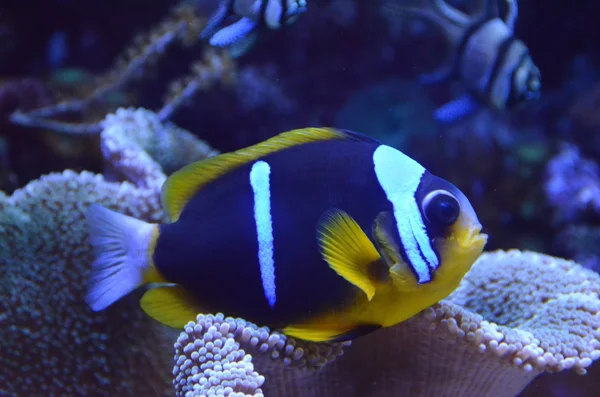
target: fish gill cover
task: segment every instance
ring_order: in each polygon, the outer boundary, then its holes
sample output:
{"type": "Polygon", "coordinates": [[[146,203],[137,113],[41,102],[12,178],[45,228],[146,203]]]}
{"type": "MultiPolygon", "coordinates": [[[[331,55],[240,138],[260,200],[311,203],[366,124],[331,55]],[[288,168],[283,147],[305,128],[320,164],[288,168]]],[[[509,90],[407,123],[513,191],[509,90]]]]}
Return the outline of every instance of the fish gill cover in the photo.
{"type": "Polygon", "coordinates": [[[202,34],[219,7],[220,0],[168,1],[5,1],[0,7],[0,367],[0,396],[57,395],[209,395],[214,392],[276,396],[361,395],[416,395],[597,396],[600,390],[598,359],[598,286],[600,226],[599,182],[600,142],[600,35],[593,1],[568,1],[440,0],[308,0],[296,17],[280,26],[251,7],[231,9],[211,34],[202,34]],[[159,201],[160,187],[168,175],[191,161],[255,144],[280,132],[310,125],[356,129],[398,148],[465,192],[490,238],[484,254],[453,295],[405,323],[344,345],[308,344],[224,314],[201,313],[178,337],[143,314],[134,295],[105,312],[93,313],[84,303],[85,282],[93,258],[84,221],[85,209],[93,202],[150,221],[165,220],[159,201]],[[473,37],[498,45],[495,53],[478,52],[473,37]],[[219,32],[233,43],[223,46],[209,39],[219,32]],[[218,360],[207,356],[207,344],[225,355],[218,360]],[[536,67],[541,77],[541,95],[536,96],[536,67]],[[245,18],[234,30],[222,30],[245,18]]]}

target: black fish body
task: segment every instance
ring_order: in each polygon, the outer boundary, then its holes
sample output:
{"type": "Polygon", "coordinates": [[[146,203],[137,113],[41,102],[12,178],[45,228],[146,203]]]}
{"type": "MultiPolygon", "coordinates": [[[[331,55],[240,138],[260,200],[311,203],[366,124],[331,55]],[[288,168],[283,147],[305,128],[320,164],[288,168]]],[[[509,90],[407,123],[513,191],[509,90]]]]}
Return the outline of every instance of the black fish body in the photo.
{"type": "Polygon", "coordinates": [[[320,256],[315,232],[320,218],[330,208],[343,208],[365,230],[370,230],[373,221],[379,212],[392,209],[384,193],[377,184],[372,165],[372,155],[377,145],[360,145],[355,142],[337,140],[310,143],[271,154],[261,159],[271,165],[271,211],[274,241],[274,257],[277,302],[272,309],[265,297],[257,251],[257,232],[254,217],[254,199],[249,177],[253,163],[245,165],[226,175],[216,183],[209,184],[196,194],[186,206],[177,222],[161,226],[154,254],[154,263],[166,280],[182,285],[204,304],[235,316],[241,316],[256,323],[279,327],[302,318],[308,313],[322,312],[333,302],[343,305],[355,297],[361,291],[337,275],[320,256]]]}

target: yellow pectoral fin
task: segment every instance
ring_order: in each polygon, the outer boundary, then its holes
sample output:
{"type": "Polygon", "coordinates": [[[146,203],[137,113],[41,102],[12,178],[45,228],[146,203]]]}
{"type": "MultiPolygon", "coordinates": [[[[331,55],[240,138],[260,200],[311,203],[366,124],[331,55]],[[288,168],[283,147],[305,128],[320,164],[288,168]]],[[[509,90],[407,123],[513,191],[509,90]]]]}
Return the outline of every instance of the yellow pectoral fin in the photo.
{"type": "Polygon", "coordinates": [[[140,305],[146,314],[163,324],[173,328],[182,329],[190,321],[194,321],[198,313],[198,309],[191,298],[181,286],[167,286],[150,289],[143,295],[140,301],[140,305]]]}
{"type": "Polygon", "coordinates": [[[337,325],[333,324],[325,328],[316,327],[313,325],[291,325],[283,329],[283,333],[287,335],[295,338],[313,342],[341,342],[349,340],[352,340],[381,328],[380,325],[365,324],[343,325],[337,325]]]}
{"type": "Polygon", "coordinates": [[[338,139],[377,143],[376,141],[365,135],[349,131],[330,128],[303,128],[282,133],[258,144],[230,153],[226,153],[190,164],[184,167],[170,176],[163,185],[161,195],[163,207],[172,222],[177,221],[183,209],[192,197],[196,193],[206,185],[234,169],[270,154],[291,147],[311,142],[338,139]]]}
{"type": "Polygon", "coordinates": [[[371,266],[375,263],[380,261],[381,257],[371,241],[352,217],[343,211],[335,209],[324,214],[319,223],[317,236],[322,257],[335,272],[352,284],[359,288],[366,294],[368,299],[372,300],[376,289],[376,285],[370,274],[371,266]]]}

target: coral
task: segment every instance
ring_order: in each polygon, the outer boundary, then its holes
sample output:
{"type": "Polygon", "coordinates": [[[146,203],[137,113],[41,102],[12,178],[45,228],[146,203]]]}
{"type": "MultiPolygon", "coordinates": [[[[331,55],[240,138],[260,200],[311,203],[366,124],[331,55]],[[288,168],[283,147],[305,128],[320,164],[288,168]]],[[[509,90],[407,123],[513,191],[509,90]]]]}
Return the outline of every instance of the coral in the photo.
{"type": "Polygon", "coordinates": [[[591,90],[587,91],[575,100],[571,105],[568,110],[569,115],[572,119],[589,127],[596,128],[600,127],[600,83],[596,82],[591,90]]]}
{"type": "Polygon", "coordinates": [[[554,242],[555,248],[565,255],[571,257],[579,263],[588,268],[600,271],[600,258],[598,248],[600,245],[600,227],[596,226],[575,224],[568,224],[561,232],[557,234],[554,242]]]}
{"type": "MultiPolygon", "coordinates": [[[[147,75],[149,71],[165,54],[170,46],[178,42],[184,47],[189,47],[197,42],[199,33],[205,25],[205,18],[197,14],[193,3],[182,2],[160,23],[153,29],[136,37],[115,62],[113,67],[97,79],[90,89],[78,97],[65,99],[47,106],[29,110],[21,109],[12,113],[11,120],[15,124],[52,130],[68,134],[97,134],[103,129],[97,120],[74,122],[55,119],[59,116],[71,113],[88,113],[91,106],[104,100],[109,95],[135,80],[147,75]]],[[[228,53],[224,51],[218,52],[210,49],[203,51],[203,59],[192,64],[190,75],[171,82],[162,107],[157,113],[162,121],[167,120],[176,109],[200,90],[206,90],[218,82],[229,84],[235,79],[234,66],[228,53]]]]}
{"type": "Polygon", "coordinates": [[[542,372],[556,372],[570,369],[579,374],[584,374],[593,361],[600,357],[600,276],[573,262],[536,253],[513,250],[483,254],[455,292],[448,298],[401,324],[381,330],[353,341],[339,359],[343,346],[338,344],[306,344],[300,349],[298,344],[303,343],[245,322],[217,316],[199,316],[197,323],[189,323],[176,344],[175,386],[179,393],[206,388],[207,382],[214,386],[213,392],[232,392],[218,379],[226,379],[234,384],[252,384],[254,395],[277,396],[360,396],[399,395],[422,396],[515,396],[533,379],[542,372]],[[304,365],[294,365],[307,349],[321,352],[324,365],[320,371],[308,371],[304,365]],[[242,361],[244,370],[234,377],[225,365],[215,359],[219,353],[213,340],[218,340],[219,349],[228,346],[225,350],[234,360],[242,361]],[[210,342],[212,350],[205,348],[210,342]]]}
{"type": "MultiPolygon", "coordinates": [[[[169,1],[162,6],[155,4],[143,4],[144,13],[137,12],[135,16],[125,16],[134,6],[115,12],[121,19],[126,18],[125,30],[116,28],[119,22],[113,20],[116,30],[101,28],[109,31],[114,40],[110,45],[116,48],[107,52],[89,50],[108,37],[96,37],[96,27],[83,26],[96,17],[88,13],[106,12],[110,5],[83,7],[69,17],[81,22],[81,29],[70,30],[68,43],[70,55],[65,64],[68,68],[56,70],[41,70],[36,62],[34,77],[3,80],[0,84],[0,121],[2,144],[8,148],[6,156],[0,155],[0,188],[9,193],[42,175],[67,169],[100,171],[102,159],[98,150],[98,135],[102,130],[102,122],[107,113],[113,112],[120,106],[143,106],[155,110],[162,122],[171,119],[175,113],[189,103],[200,91],[205,92],[232,85],[236,78],[235,66],[228,52],[213,49],[199,41],[198,33],[204,26],[206,18],[196,11],[195,1],[169,1]],[[75,62],[76,47],[84,50],[89,55],[75,62]]],[[[40,35],[51,44],[51,35],[69,30],[67,19],[58,19],[56,30],[40,35]]],[[[8,76],[25,74],[30,69],[23,65],[14,72],[2,72],[8,76]]],[[[26,19],[11,21],[25,27],[29,26],[28,15],[21,15],[26,19]]],[[[38,58],[41,52],[26,47],[21,50],[38,58]]],[[[52,3],[42,2],[39,6],[48,12],[52,3]]],[[[22,14],[17,6],[10,14],[22,14]]],[[[44,20],[40,29],[49,29],[44,20]]],[[[65,7],[76,7],[77,2],[65,7]]],[[[37,30],[32,36],[40,34],[37,30]]]]}
{"type": "Polygon", "coordinates": [[[465,282],[449,297],[452,302],[480,315],[486,321],[488,330],[496,329],[504,335],[499,341],[495,336],[486,347],[526,371],[541,371],[554,372],[570,369],[579,374],[585,374],[588,366],[600,356],[600,298],[600,275],[573,262],[532,252],[510,251],[484,255],[466,278],[465,282]]]}
{"type": "MultiPolygon", "coordinates": [[[[209,157],[217,153],[193,135],[171,123],[161,123],[159,118],[149,110],[143,109],[119,109],[113,114],[109,114],[101,124],[104,131],[105,150],[103,155],[107,156],[108,149],[106,145],[109,136],[116,146],[121,149],[127,145],[140,145],[148,155],[152,159],[160,165],[159,173],[169,174],[177,170],[183,164],[189,164],[200,157],[209,157]]],[[[154,178],[157,182],[156,189],[162,185],[162,177],[154,178]]],[[[129,170],[132,167],[120,167],[129,170]]],[[[134,175],[126,175],[131,179],[134,175]]],[[[138,152],[133,147],[132,152],[138,152]]],[[[109,163],[114,165],[114,161],[109,163]]]]}
{"type": "Polygon", "coordinates": [[[44,395],[53,396],[76,395],[168,395],[170,390],[169,369],[170,347],[176,335],[143,314],[139,308],[135,294],[104,313],[93,313],[84,303],[84,286],[92,254],[88,243],[84,212],[91,203],[97,203],[148,221],[159,221],[164,219],[160,204],[160,188],[165,177],[161,166],[150,155],[163,151],[158,159],[171,168],[175,168],[178,161],[200,160],[214,151],[187,132],[167,124],[161,124],[157,116],[145,110],[123,109],[104,120],[105,129],[100,136],[103,155],[114,171],[126,181],[113,183],[101,175],[68,171],[46,175],[8,196],[0,193],[0,344],[0,395],[44,395]],[[173,151],[173,159],[165,154],[184,141],[188,152],[173,151]]]}
{"type": "Polygon", "coordinates": [[[571,220],[589,209],[600,213],[600,169],[594,161],[582,157],[578,148],[573,145],[564,143],[558,154],[547,163],[546,172],[545,190],[548,202],[557,209],[559,220],[571,220]]]}
{"type": "Polygon", "coordinates": [[[256,355],[263,367],[280,363],[289,368],[304,369],[319,369],[339,356],[343,353],[343,347],[350,345],[350,342],[331,344],[298,341],[276,332],[272,333],[265,327],[260,328],[253,324],[241,319],[225,318],[223,314],[211,315],[199,314],[195,322],[188,323],[175,344],[175,366],[173,372],[174,378],[173,382],[177,396],[199,395],[224,395],[235,396],[235,392],[244,395],[262,396],[261,388],[265,379],[254,370],[252,354],[256,355]]]}
{"type": "Polygon", "coordinates": [[[34,108],[38,108],[50,104],[51,100],[53,99],[49,89],[39,80],[31,78],[25,78],[6,81],[0,84],[0,116],[4,118],[17,108],[28,110],[34,108]]]}

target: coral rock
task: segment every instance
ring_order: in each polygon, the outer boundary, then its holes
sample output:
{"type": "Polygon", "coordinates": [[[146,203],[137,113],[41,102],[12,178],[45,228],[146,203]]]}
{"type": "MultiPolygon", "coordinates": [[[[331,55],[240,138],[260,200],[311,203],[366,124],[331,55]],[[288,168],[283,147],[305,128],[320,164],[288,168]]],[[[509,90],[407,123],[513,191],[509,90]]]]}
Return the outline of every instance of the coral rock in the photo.
{"type": "Polygon", "coordinates": [[[150,221],[160,221],[163,217],[160,201],[160,188],[165,177],[161,167],[145,150],[149,143],[157,144],[153,134],[169,141],[187,140],[196,154],[162,160],[174,168],[178,160],[189,161],[205,157],[213,150],[186,132],[158,122],[156,115],[148,111],[128,109],[106,119],[107,127],[101,136],[101,144],[106,160],[119,175],[126,177],[124,182],[109,182],[101,175],[69,171],[47,175],[30,183],[9,197],[0,193],[0,329],[0,395],[92,396],[167,395],[173,393],[170,378],[171,345],[177,334],[145,316],[139,307],[136,294],[101,313],[93,313],[84,302],[85,281],[91,262],[92,251],[87,241],[87,229],[84,214],[90,203],[99,203],[112,209],[150,221]],[[118,117],[127,122],[115,122],[118,117]]]}
{"type": "Polygon", "coordinates": [[[197,324],[189,323],[176,345],[176,388],[182,396],[188,390],[199,395],[230,395],[215,382],[215,390],[200,392],[206,381],[200,381],[201,362],[208,360],[207,350],[196,346],[196,341],[206,338],[206,332],[216,332],[221,343],[229,343],[243,354],[246,370],[239,378],[240,382],[254,383],[251,395],[273,397],[359,397],[382,396],[441,397],[445,396],[514,397],[540,373],[568,370],[581,374],[600,356],[600,275],[569,261],[531,252],[499,251],[482,255],[456,291],[448,298],[407,321],[393,327],[382,329],[352,342],[340,358],[344,346],[337,344],[317,344],[298,341],[245,322],[217,316],[199,316],[197,324]],[[312,362],[322,363],[317,366],[293,365],[297,344],[303,344],[302,352],[312,349],[312,362]],[[210,318],[214,329],[201,325],[206,318],[210,318]]]}

